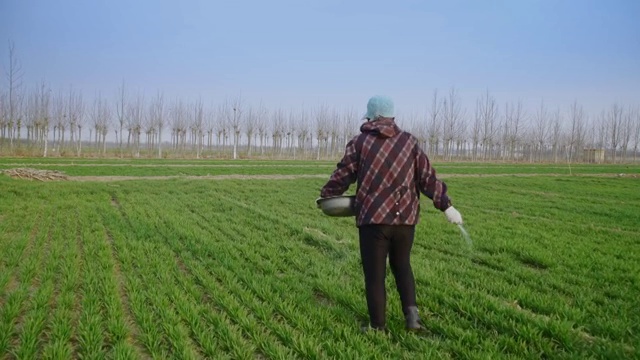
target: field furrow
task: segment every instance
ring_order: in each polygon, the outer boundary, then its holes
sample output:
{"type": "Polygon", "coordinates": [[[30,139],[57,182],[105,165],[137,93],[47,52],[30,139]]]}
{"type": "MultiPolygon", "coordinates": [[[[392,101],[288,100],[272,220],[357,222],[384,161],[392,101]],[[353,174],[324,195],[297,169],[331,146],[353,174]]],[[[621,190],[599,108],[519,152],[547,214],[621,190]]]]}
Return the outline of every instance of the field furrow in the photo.
{"type": "Polygon", "coordinates": [[[0,353],[8,351],[18,357],[34,357],[38,350],[39,335],[43,328],[47,312],[46,304],[52,292],[51,284],[45,281],[45,286],[42,286],[42,272],[41,263],[51,259],[44,256],[47,250],[49,237],[49,227],[51,219],[50,212],[45,211],[40,221],[29,230],[29,237],[23,238],[15,257],[16,261],[10,265],[14,268],[15,280],[12,285],[7,291],[6,300],[1,310],[0,317],[0,353]]]}

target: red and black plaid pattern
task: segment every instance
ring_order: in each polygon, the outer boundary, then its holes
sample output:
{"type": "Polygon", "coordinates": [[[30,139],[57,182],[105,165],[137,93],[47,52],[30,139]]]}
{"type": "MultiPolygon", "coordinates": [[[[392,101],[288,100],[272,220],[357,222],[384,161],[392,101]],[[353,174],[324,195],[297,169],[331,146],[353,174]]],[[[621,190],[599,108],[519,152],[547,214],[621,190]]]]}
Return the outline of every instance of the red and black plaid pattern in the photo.
{"type": "Polygon", "coordinates": [[[321,190],[321,197],[342,195],[352,183],[357,182],[356,201],[357,216],[356,221],[357,226],[369,224],[402,225],[413,225],[418,223],[420,206],[419,197],[421,193],[432,199],[434,206],[443,211],[451,205],[447,192],[446,184],[436,178],[436,171],[431,167],[428,157],[420,148],[416,138],[412,135],[399,129],[392,118],[385,118],[372,122],[368,122],[362,125],[361,134],[355,137],[347,144],[345,153],[329,180],[321,190]]]}

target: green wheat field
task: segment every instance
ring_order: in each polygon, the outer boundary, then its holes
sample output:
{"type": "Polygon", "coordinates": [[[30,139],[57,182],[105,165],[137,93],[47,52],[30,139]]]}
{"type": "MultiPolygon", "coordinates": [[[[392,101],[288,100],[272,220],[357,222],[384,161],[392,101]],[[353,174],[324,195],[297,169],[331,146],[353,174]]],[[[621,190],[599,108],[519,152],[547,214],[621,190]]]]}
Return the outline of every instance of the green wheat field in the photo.
{"type": "Polygon", "coordinates": [[[468,243],[424,195],[412,256],[419,305],[427,330],[417,334],[405,332],[398,296],[389,270],[387,280],[389,333],[360,333],[360,325],[368,320],[354,218],[327,218],[314,203],[336,162],[277,161],[30,159],[2,158],[0,170],[24,167],[61,171],[70,177],[67,181],[34,181],[0,174],[0,359],[567,359],[625,359],[640,358],[640,165],[562,165],[433,163],[465,221],[472,243],[468,243]]]}

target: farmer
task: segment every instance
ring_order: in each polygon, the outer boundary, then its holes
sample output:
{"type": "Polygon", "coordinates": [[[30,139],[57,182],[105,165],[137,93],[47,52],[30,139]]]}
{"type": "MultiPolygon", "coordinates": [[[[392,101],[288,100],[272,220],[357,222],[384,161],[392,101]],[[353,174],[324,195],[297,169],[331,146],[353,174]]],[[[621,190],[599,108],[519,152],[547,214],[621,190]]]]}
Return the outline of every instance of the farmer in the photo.
{"type": "Polygon", "coordinates": [[[437,179],[435,170],[413,135],[400,129],[395,123],[393,102],[389,97],[375,96],[368,100],[366,115],[362,118],[367,120],[360,128],[361,133],[348,142],[344,155],[328,181],[321,190],[320,197],[324,198],[342,195],[352,183],[357,182],[355,206],[356,212],[356,225],[359,230],[359,244],[365,283],[366,297],[370,324],[362,328],[363,332],[370,329],[386,330],[386,299],[385,280],[387,255],[394,276],[408,330],[418,330],[422,328],[416,301],[415,282],[410,262],[410,254],[414,238],[415,227],[419,219],[419,197],[421,193],[431,199],[435,207],[444,212],[449,222],[462,225],[462,215],[452,206],[445,183],[437,179]]]}

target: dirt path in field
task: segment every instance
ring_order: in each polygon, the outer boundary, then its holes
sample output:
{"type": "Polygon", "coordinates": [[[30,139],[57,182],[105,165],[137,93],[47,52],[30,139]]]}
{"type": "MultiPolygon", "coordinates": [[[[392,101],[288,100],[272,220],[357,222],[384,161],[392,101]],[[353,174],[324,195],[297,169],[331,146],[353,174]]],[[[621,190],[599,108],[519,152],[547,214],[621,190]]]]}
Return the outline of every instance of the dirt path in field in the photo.
{"type": "Polygon", "coordinates": [[[557,173],[502,173],[498,174],[442,174],[437,177],[443,179],[447,178],[464,177],[506,177],[510,176],[517,177],[542,177],[546,176],[551,177],[572,176],[585,177],[617,177],[640,178],[640,173],[636,174],[607,173],[581,173],[577,174],[557,173]]]}
{"type": "Polygon", "coordinates": [[[306,178],[328,178],[330,174],[324,175],[283,175],[279,174],[265,175],[250,175],[230,174],[228,175],[216,175],[194,176],[182,176],[178,175],[174,176],[70,176],[66,179],[70,181],[80,181],[109,182],[116,181],[139,180],[163,180],[176,179],[199,180],[288,180],[306,178]]]}
{"type": "MultiPolygon", "coordinates": [[[[199,180],[291,180],[309,178],[320,178],[327,179],[331,174],[309,174],[287,175],[281,174],[259,175],[251,175],[230,174],[226,175],[185,176],[182,175],[166,176],[70,176],[66,178],[70,181],[74,181],[85,182],[89,181],[96,182],[109,182],[135,180],[163,180],[176,179],[199,180]]],[[[514,174],[445,174],[437,176],[441,179],[471,177],[471,178],[484,177],[536,177],[545,176],[552,177],[569,176],[568,174],[546,173],[516,173],[514,174]]],[[[575,174],[572,176],[587,177],[615,177],[640,178],[640,174],[593,173],[595,174],[575,174]]]]}

